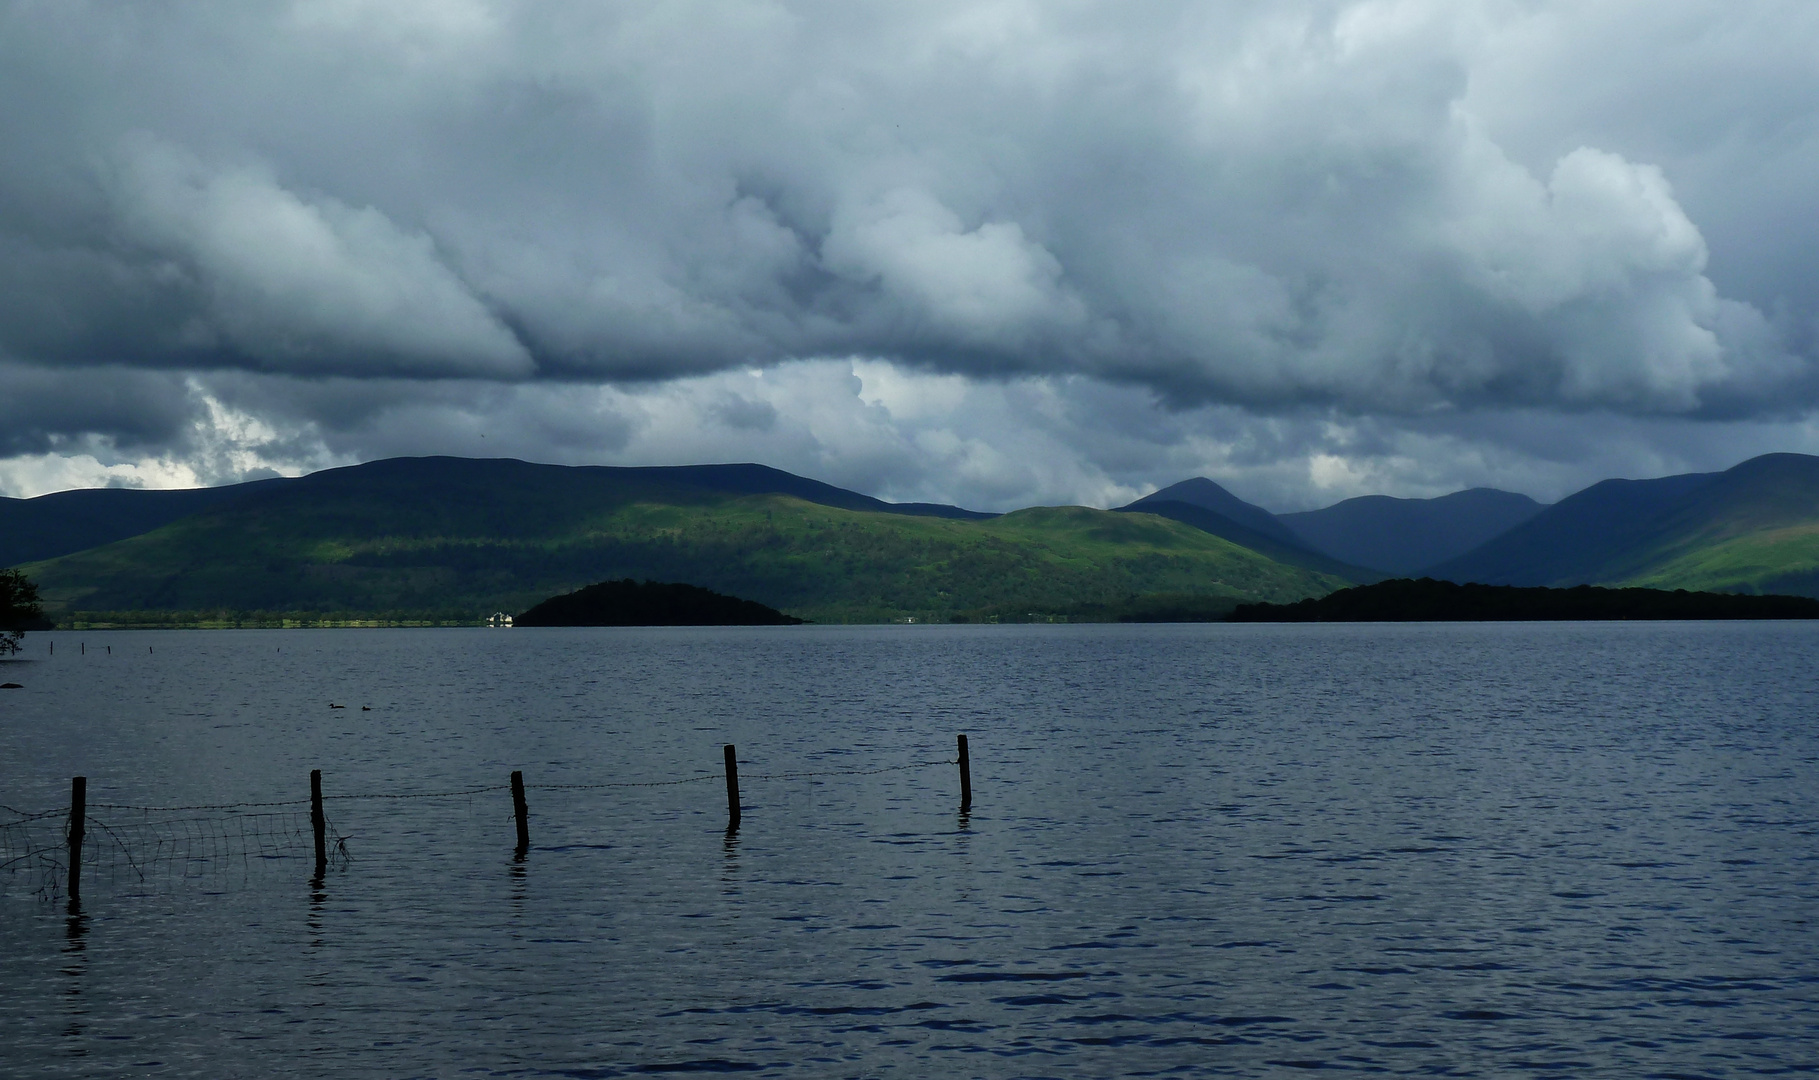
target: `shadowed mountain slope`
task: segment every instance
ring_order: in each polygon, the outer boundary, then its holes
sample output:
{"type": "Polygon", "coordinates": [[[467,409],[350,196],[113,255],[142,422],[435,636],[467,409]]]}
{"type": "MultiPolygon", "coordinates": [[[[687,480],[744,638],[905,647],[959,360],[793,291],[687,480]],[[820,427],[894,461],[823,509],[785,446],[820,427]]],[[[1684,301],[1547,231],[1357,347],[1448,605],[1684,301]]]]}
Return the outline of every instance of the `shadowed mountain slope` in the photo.
{"type": "Polygon", "coordinates": [[[0,567],[13,566],[66,554],[147,532],[176,520],[288,481],[281,479],[270,479],[217,488],[158,490],[114,488],[70,490],[27,499],[0,498],[0,567]]]}
{"type": "Polygon", "coordinates": [[[1611,570],[1629,584],[1657,587],[1819,596],[1819,457],[1793,454],[1770,454],[1744,462],[1685,495],[1659,516],[1655,542],[1614,562],[1611,570]]]}
{"type": "Polygon", "coordinates": [[[1432,576],[1449,580],[1524,585],[1622,584],[1702,590],[1819,595],[1819,458],[1792,453],[1757,457],[1719,474],[1691,474],[1645,481],[1607,480],[1561,501],[1520,526],[1460,558],[1434,567],[1432,576]]]}
{"type": "Polygon", "coordinates": [[[1650,542],[1654,520],[1682,496],[1711,480],[1715,474],[1688,474],[1648,480],[1603,480],[1550,506],[1526,522],[1459,557],[1439,563],[1428,571],[1429,576],[1444,580],[1490,584],[1563,586],[1605,581],[1604,569],[1625,552],[1650,542]]]}
{"type": "Polygon", "coordinates": [[[1525,495],[1488,488],[1475,488],[1428,499],[1412,499],[1375,495],[1352,498],[1322,509],[1278,515],[1280,520],[1295,533],[1303,545],[1342,561],[1389,574],[1405,575],[1462,555],[1537,515],[1544,506],[1525,495]]]}
{"type": "Polygon", "coordinates": [[[1147,499],[1115,511],[1121,513],[1148,513],[1178,521],[1267,556],[1276,561],[1361,583],[1380,580],[1384,574],[1371,569],[1339,560],[1299,542],[1282,540],[1276,535],[1267,535],[1203,506],[1178,501],[1147,499]]]}
{"type": "MultiPolygon", "coordinates": [[[[764,465],[744,463],[738,464],[637,467],[565,467],[609,471],[635,478],[662,483],[684,485],[724,494],[777,494],[794,496],[808,502],[845,509],[969,520],[986,520],[999,515],[942,504],[924,503],[892,503],[764,465]]],[[[459,458],[421,460],[466,461],[459,458]]],[[[537,466],[541,468],[566,468],[558,466],[537,466]]]]}
{"type": "Polygon", "coordinates": [[[1196,477],[1163,488],[1120,509],[1128,511],[1150,512],[1153,504],[1182,503],[1208,510],[1258,535],[1297,548],[1304,548],[1304,542],[1268,510],[1240,499],[1215,482],[1203,477],[1196,477]]]}

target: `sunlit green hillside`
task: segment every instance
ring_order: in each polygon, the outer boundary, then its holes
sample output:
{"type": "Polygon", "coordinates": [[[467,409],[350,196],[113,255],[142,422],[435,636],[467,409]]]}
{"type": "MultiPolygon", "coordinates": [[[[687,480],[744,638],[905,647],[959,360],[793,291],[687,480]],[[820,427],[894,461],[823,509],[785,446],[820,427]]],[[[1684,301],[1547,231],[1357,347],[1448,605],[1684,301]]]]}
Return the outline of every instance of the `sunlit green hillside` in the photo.
{"type": "Polygon", "coordinates": [[[1628,579],[1626,584],[1657,588],[1819,596],[1819,523],[1761,531],[1713,542],[1673,556],[1628,579]]]}

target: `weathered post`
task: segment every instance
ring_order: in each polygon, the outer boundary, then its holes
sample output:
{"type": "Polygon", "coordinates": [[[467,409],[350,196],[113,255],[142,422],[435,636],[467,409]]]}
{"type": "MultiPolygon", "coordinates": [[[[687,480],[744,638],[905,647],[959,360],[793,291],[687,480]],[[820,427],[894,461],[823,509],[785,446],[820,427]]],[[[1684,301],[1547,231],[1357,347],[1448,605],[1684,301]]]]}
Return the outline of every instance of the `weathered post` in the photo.
{"type": "Polygon", "coordinates": [[[314,837],[314,848],[317,874],[320,875],[326,867],[326,822],[323,806],[321,770],[312,770],[310,776],[311,798],[311,821],[314,837]]]}
{"type": "Polygon", "coordinates": [[[961,812],[969,811],[972,797],[972,789],[970,773],[970,760],[967,735],[959,734],[957,740],[957,759],[959,770],[961,793],[961,812]]]}
{"type": "Polygon", "coordinates": [[[80,898],[80,877],[83,845],[85,834],[86,804],[86,776],[77,776],[72,778],[70,815],[68,825],[68,849],[69,861],[67,887],[69,899],[74,902],[80,898]]]}
{"type": "Polygon", "coordinates": [[[728,803],[728,830],[736,829],[741,822],[740,799],[735,746],[727,743],[724,747],[725,774],[728,803]]]}
{"type": "Polygon", "coordinates": [[[522,771],[512,771],[511,776],[511,786],[517,830],[517,854],[522,855],[527,851],[529,844],[527,813],[527,805],[522,771]]]}

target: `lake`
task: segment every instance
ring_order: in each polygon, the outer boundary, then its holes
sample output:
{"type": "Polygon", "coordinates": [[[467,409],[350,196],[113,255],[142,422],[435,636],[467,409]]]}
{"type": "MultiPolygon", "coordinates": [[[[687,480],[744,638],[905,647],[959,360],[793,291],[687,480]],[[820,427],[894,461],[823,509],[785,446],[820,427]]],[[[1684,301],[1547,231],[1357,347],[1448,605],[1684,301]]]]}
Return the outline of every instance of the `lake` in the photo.
{"type": "MultiPolygon", "coordinates": [[[[91,822],[82,903],[73,915],[37,856],[0,873],[0,1071],[10,1076],[195,1075],[610,1077],[723,1072],[782,1077],[1293,1075],[1320,1069],[1423,1075],[1734,1077],[1819,1070],[1819,783],[1819,626],[1803,623],[1650,624],[951,626],[682,629],[65,632],[28,635],[25,661],[1,665],[0,770],[0,823],[68,805],[70,776],[87,775],[91,822]],[[309,770],[321,769],[336,858],[315,882],[305,816],[309,770]],[[727,834],[721,744],[738,744],[744,810],[740,829],[727,834]],[[530,849],[516,859],[510,771],[528,783],[530,849]],[[955,734],[969,735],[975,801],[959,813],[955,734]]],[[[46,818],[0,831],[54,838],[60,823],[46,818]]]]}

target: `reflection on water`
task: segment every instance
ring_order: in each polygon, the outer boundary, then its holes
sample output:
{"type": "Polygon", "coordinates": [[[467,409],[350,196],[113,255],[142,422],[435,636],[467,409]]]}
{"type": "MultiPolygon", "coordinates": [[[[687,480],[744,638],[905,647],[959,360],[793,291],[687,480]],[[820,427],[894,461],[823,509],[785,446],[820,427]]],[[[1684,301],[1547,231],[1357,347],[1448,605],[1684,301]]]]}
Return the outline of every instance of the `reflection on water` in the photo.
{"type": "Polygon", "coordinates": [[[87,965],[85,938],[88,932],[88,917],[83,914],[79,898],[70,898],[67,903],[65,926],[65,942],[62,950],[64,962],[59,972],[70,981],[65,986],[67,1023],[62,1033],[66,1038],[78,1041],[66,1045],[66,1051],[73,1056],[86,1056],[88,1047],[82,1039],[87,1029],[84,1021],[87,1011],[83,998],[83,986],[87,965]]]}
{"type": "Polygon", "coordinates": [[[224,859],[236,829],[189,810],[181,875],[93,874],[77,907],[0,884],[0,1074],[57,1074],[78,1053],[88,1073],[238,1075],[273,1071],[363,1078],[485,1071],[593,1077],[727,1070],[779,1076],[1271,1075],[1318,1069],[1449,1075],[1737,1077],[1806,1068],[1819,1054],[1814,937],[1819,893],[1815,627],[1721,625],[1461,627],[959,627],[637,631],[116,633],[108,649],[39,656],[31,690],[0,701],[0,804],[41,809],[63,805],[69,776],[88,775],[91,803],[167,806],[301,798],[311,769],[331,777],[337,846],[316,866],[306,824],[294,850],[224,859]],[[944,758],[967,732],[977,805],[956,799],[956,765],[837,775],[944,758]],[[538,817],[498,872],[518,808],[502,781],[520,770],[538,817]],[[721,769],[730,742],[748,769],[733,828],[721,769]]]}
{"type": "Polygon", "coordinates": [[[510,908],[514,923],[521,921],[525,913],[527,878],[524,851],[519,851],[514,854],[512,862],[508,866],[508,876],[510,887],[510,908]]]}
{"type": "Polygon", "coordinates": [[[307,924],[309,935],[309,947],[320,948],[325,944],[323,925],[323,913],[328,897],[326,889],[326,868],[319,862],[315,874],[309,881],[309,894],[307,924]]]}

